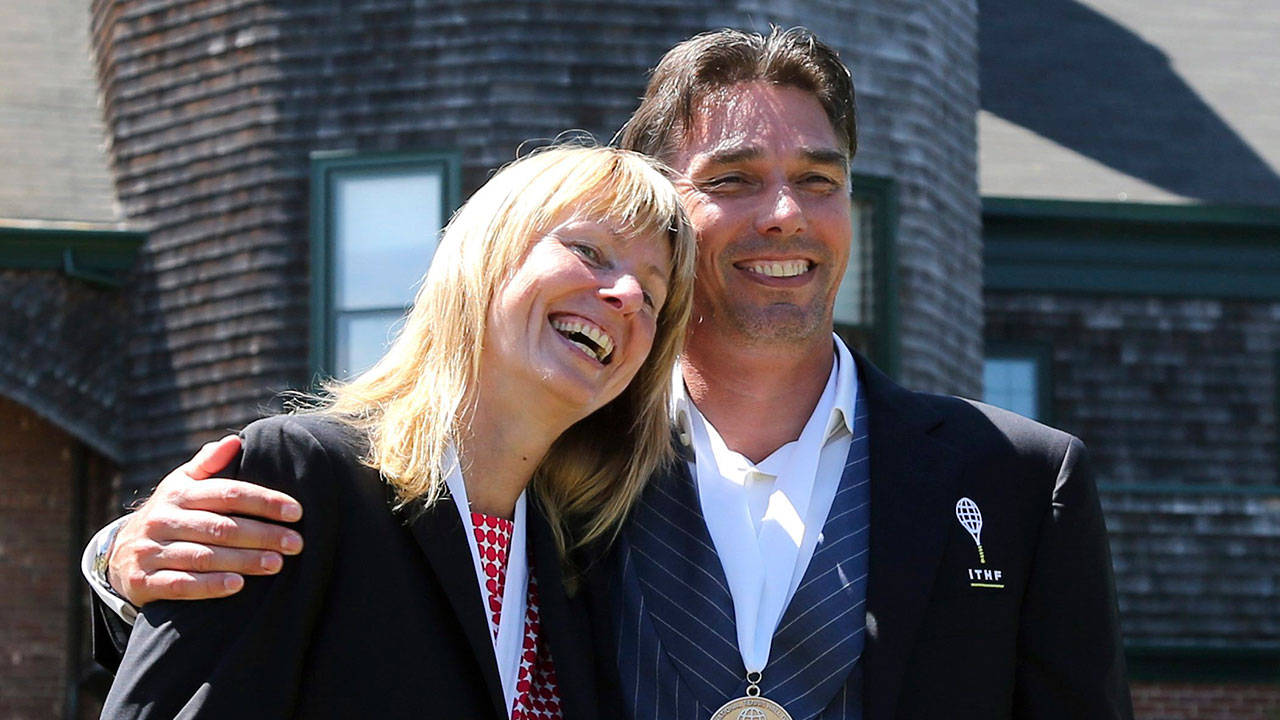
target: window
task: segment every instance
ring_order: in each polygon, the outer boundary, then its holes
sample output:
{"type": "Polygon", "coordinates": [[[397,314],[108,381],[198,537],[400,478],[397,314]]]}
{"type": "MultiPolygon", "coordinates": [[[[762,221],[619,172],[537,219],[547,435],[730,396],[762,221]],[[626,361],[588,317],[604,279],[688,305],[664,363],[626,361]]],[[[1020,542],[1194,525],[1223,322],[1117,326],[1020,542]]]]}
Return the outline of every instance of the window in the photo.
{"type": "Polygon", "coordinates": [[[852,246],[848,265],[836,298],[834,313],[837,333],[851,346],[868,355],[882,370],[893,376],[897,370],[896,321],[896,291],[893,285],[893,242],[896,220],[896,190],[892,180],[854,174],[852,178],[853,219],[852,246]]]}
{"type": "Polygon", "coordinates": [[[1032,358],[987,358],[984,363],[984,397],[986,402],[1034,419],[1039,417],[1038,394],[1036,379],[1037,372],[1036,361],[1032,358]]]}
{"type": "Polygon", "coordinates": [[[411,302],[420,279],[429,266],[441,228],[458,202],[460,166],[456,155],[440,153],[396,154],[381,155],[317,154],[312,161],[312,315],[311,366],[313,374],[348,378],[370,367],[384,352],[411,302]]]}
{"type": "Polygon", "coordinates": [[[1049,367],[1050,355],[1047,347],[1032,345],[1017,345],[988,341],[987,356],[984,361],[984,401],[991,404],[1042,422],[1048,422],[1050,400],[1049,387],[1049,367]]]}

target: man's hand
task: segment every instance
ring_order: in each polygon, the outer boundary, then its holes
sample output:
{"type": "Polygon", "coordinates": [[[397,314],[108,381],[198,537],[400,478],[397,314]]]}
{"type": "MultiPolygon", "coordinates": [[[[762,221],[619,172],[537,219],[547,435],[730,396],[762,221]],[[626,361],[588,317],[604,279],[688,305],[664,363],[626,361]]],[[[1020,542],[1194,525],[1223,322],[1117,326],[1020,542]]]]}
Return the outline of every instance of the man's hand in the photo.
{"type": "Polygon", "coordinates": [[[200,599],[222,597],[237,593],[244,585],[243,575],[265,575],[277,573],[283,565],[283,555],[294,555],[302,550],[301,534],[272,523],[297,521],[303,512],[300,504],[287,494],[248,483],[211,476],[224,469],[240,450],[240,438],[231,435],[204,446],[192,459],[166,476],[149,499],[129,517],[118,532],[108,565],[108,579],[113,589],[137,607],[158,599],[200,599]],[[253,516],[270,522],[242,517],[253,516]]]}

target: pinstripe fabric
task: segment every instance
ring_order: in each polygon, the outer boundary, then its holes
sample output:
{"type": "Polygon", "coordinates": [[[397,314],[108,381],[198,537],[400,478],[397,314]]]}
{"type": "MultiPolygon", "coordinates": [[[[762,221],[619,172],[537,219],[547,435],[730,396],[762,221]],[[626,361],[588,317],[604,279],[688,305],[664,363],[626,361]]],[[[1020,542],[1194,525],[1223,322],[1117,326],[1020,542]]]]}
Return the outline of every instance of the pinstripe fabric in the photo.
{"type": "Polygon", "coordinates": [[[775,633],[770,658],[761,686],[764,695],[783,705],[796,720],[812,718],[861,718],[860,668],[854,669],[864,647],[870,516],[869,450],[865,411],[854,420],[854,437],[839,488],[811,562],[775,633]],[[839,692],[850,684],[856,686],[857,693],[839,692]]]}
{"type": "Polygon", "coordinates": [[[669,474],[653,481],[627,523],[619,542],[621,576],[614,605],[621,614],[618,661],[624,693],[633,718],[704,718],[741,685],[745,672],[737,647],[732,603],[723,571],[702,518],[695,488],[683,461],[669,474]]]}
{"type": "MultiPolygon", "coordinates": [[[[636,720],[705,719],[726,700],[745,693],[745,670],[737,648],[732,602],[722,568],[701,514],[695,486],[684,462],[678,468],[651,483],[619,538],[618,573],[614,587],[619,671],[630,717],[636,720]]],[[[762,685],[763,694],[781,703],[798,720],[861,719],[861,654],[864,638],[870,488],[866,415],[859,403],[850,453],[823,532],[802,581],[780,623],[762,685]]]]}

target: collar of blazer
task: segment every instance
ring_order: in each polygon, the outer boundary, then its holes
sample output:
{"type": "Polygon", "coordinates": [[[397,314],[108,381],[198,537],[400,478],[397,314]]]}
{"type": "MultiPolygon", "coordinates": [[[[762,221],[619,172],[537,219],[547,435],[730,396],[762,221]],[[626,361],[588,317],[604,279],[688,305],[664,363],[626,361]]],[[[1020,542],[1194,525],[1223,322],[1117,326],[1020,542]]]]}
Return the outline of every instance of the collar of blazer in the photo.
{"type": "Polygon", "coordinates": [[[478,581],[462,523],[452,498],[445,496],[430,506],[414,508],[409,525],[412,535],[429,562],[446,594],[484,678],[497,717],[508,717],[508,711],[491,639],[488,621],[476,587],[478,581]]]}

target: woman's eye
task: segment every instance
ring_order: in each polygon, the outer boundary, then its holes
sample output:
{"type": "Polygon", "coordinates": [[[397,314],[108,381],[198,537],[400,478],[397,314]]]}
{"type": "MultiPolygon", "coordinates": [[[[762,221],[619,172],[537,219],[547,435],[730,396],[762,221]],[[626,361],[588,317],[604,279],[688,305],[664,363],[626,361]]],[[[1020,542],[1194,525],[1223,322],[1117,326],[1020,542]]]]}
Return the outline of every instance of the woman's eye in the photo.
{"type": "Polygon", "coordinates": [[[601,264],[602,260],[602,256],[599,250],[590,245],[579,243],[575,243],[570,245],[571,250],[582,257],[589,262],[593,264],[601,264]]]}

